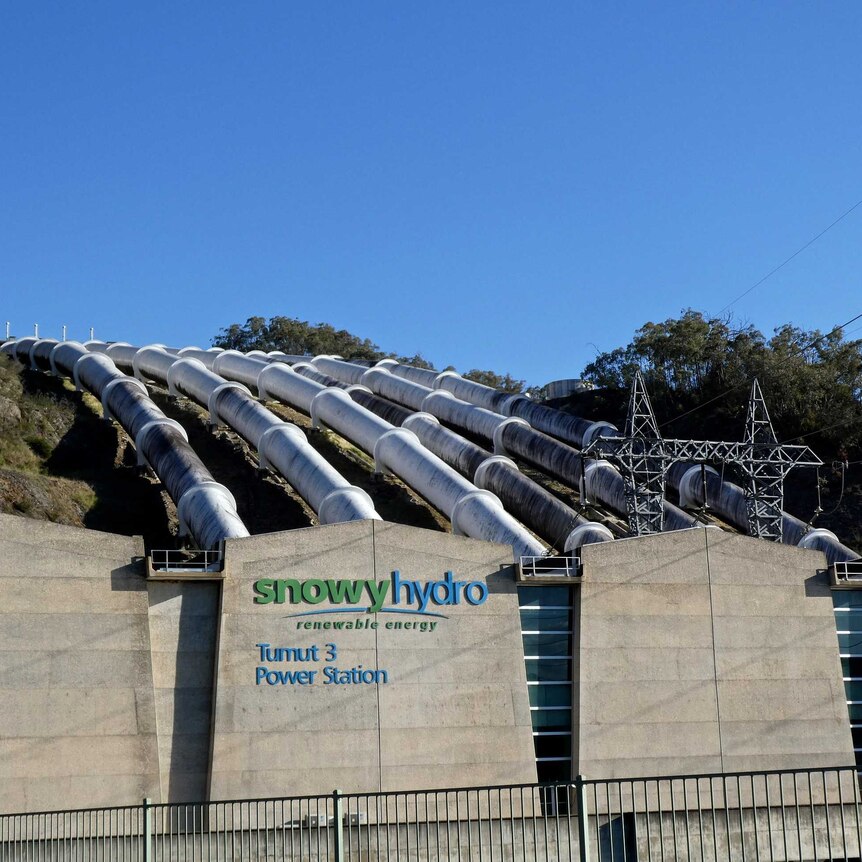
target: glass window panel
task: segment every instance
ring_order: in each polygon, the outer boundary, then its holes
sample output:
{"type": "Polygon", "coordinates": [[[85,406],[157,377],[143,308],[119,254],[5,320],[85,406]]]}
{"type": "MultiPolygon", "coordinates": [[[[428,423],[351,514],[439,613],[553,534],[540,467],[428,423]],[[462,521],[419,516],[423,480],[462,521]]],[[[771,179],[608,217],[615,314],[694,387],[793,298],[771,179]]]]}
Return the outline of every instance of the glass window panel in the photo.
{"type": "Polygon", "coordinates": [[[526,663],[527,681],[571,681],[571,661],[560,659],[544,659],[540,660],[528,659],[526,663]]]}
{"type": "Polygon", "coordinates": [[[857,654],[862,655],[862,632],[857,633],[845,634],[838,634],[839,651],[842,653],[857,654]]]}
{"type": "Polygon", "coordinates": [[[862,632],[862,610],[858,611],[854,610],[845,612],[836,612],[835,616],[836,622],[836,629],[840,631],[857,631],[862,632]]]}
{"type": "Polygon", "coordinates": [[[572,750],[572,740],[571,735],[552,735],[550,736],[534,736],[534,743],[537,758],[564,757],[570,757],[572,750]]]}
{"type": "Polygon", "coordinates": [[[862,701],[862,680],[859,681],[845,682],[845,689],[847,700],[862,701]]]}
{"type": "MultiPolygon", "coordinates": [[[[862,704],[849,704],[848,709],[850,720],[853,722],[858,722],[862,723],[862,704]]],[[[535,719],[533,723],[535,729],[535,719]]]]}
{"type": "Polygon", "coordinates": [[[560,606],[571,606],[571,588],[567,586],[558,586],[518,587],[520,605],[532,607],[541,605],[560,606]]]}
{"type": "Polygon", "coordinates": [[[844,658],[841,659],[843,671],[843,675],[846,677],[857,677],[862,678],[862,656],[858,657],[844,658]]]}
{"type": "Polygon", "coordinates": [[[571,711],[567,709],[561,709],[559,710],[537,710],[531,712],[532,724],[534,730],[539,731],[571,731],[571,711]]]}
{"type": "Polygon", "coordinates": [[[862,727],[852,727],[851,730],[854,748],[862,748],[862,727]]]}
{"type": "Polygon", "coordinates": [[[844,607],[849,607],[862,608],[862,590],[833,590],[832,593],[833,604],[835,608],[844,607]]]}
{"type": "Polygon", "coordinates": [[[550,656],[554,655],[565,656],[571,655],[571,638],[568,634],[558,635],[533,635],[523,634],[524,654],[528,656],[550,656]]]}
{"type": "Polygon", "coordinates": [[[525,631],[570,631],[570,609],[557,610],[523,609],[519,612],[521,616],[521,628],[525,631]]]}
{"type": "Polygon", "coordinates": [[[571,707],[572,699],[572,693],[571,686],[565,685],[528,685],[529,702],[531,706],[542,706],[571,707]]]}

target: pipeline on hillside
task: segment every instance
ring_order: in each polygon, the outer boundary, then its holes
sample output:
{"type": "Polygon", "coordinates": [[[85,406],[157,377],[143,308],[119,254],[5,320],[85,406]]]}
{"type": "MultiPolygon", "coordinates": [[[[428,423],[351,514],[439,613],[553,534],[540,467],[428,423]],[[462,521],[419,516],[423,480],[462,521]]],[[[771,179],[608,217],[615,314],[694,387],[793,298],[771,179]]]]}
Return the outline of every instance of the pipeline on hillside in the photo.
{"type": "MultiPolygon", "coordinates": [[[[404,365],[392,360],[382,360],[377,367],[384,367],[395,377],[424,384],[430,388],[450,393],[457,398],[507,418],[522,419],[534,428],[579,449],[600,436],[619,436],[619,430],[609,422],[592,422],[547,406],[536,404],[525,396],[508,394],[466,379],[451,371],[441,373],[404,365]]],[[[678,491],[682,506],[707,506],[721,517],[745,532],[749,531],[745,492],[740,486],[719,476],[714,470],[707,468],[705,484],[700,464],[676,463],[667,472],[668,483],[678,491]]],[[[825,554],[830,563],[858,559],[860,554],[840,542],[833,532],[823,529],[813,529],[791,514],[784,512],[782,522],[782,541],[786,544],[819,550],[825,554]]]]}
{"type": "MultiPolygon", "coordinates": [[[[387,366],[378,366],[369,369],[331,357],[321,356],[312,360],[315,367],[335,378],[356,385],[366,386],[383,397],[434,416],[445,423],[492,442],[496,454],[513,455],[572,488],[583,488],[585,497],[621,514],[626,514],[623,477],[608,461],[583,459],[580,453],[560,441],[532,428],[523,419],[503,416],[460,399],[448,391],[434,390],[406,378],[393,375],[387,366]]],[[[691,528],[698,525],[696,518],[665,501],[665,527],[670,530],[691,528]]]]}
{"type": "Polygon", "coordinates": [[[287,364],[268,356],[248,356],[235,351],[213,352],[191,348],[182,350],[183,355],[198,358],[218,374],[257,390],[260,397],[282,401],[311,416],[313,424],[327,426],[374,457],[377,468],[393,473],[450,519],[454,532],[477,538],[511,545],[518,556],[541,556],[548,550],[530,532],[507,512],[497,496],[476,486],[423,446],[415,433],[405,428],[399,428],[362,406],[342,390],[324,386],[297,373],[287,364]]]}
{"type": "Polygon", "coordinates": [[[381,519],[366,491],[351,484],[313,448],[300,428],[279,418],[256,400],[242,384],[229,381],[208,369],[200,359],[190,357],[185,351],[170,352],[160,344],[138,348],[122,343],[91,343],[88,349],[109,355],[121,369],[132,372],[137,379],[152,379],[167,387],[172,395],[182,394],[209,410],[211,424],[222,422],[232,428],[256,450],[261,467],[273,469],[287,481],[317,514],[321,524],[367,519],[381,519]]]}
{"type": "Polygon", "coordinates": [[[320,372],[311,363],[302,362],[292,365],[295,371],[325,386],[345,389],[353,400],[395,425],[407,428],[415,433],[424,446],[477,485],[498,495],[506,509],[552,546],[568,554],[585,544],[613,539],[613,534],[603,525],[585,518],[537,483],[523,474],[514,462],[506,456],[493,454],[442,425],[437,418],[427,413],[417,413],[374,394],[364,386],[348,384],[320,372]]]}
{"type": "Polygon", "coordinates": [[[78,389],[84,388],[101,401],[105,419],[116,419],[135,444],[139,457],[153,469],[176,505],[182,533],[188,532],[201,549],[218,549],[223,539],[246,537],[249,533],[236,511],[236,503],[228,490],[216,481],[189,444],[184,429],[165,415],[150,398],[144,384],[123,374],[109,357],[92,353],[78,342],[58,342],[52,339],[22,339],[4,344],[2,350],[33,368],[63,375],[73,380],[78,389]]]}

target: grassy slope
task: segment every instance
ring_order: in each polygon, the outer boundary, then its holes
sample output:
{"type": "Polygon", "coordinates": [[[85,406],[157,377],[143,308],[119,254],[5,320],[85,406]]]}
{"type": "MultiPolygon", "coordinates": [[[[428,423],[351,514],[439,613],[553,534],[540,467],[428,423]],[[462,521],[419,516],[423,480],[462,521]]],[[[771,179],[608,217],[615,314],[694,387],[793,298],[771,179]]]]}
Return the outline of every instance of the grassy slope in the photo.
{"type": "Polygon", "coordinates": [[[116,426],[101,420],[101,408],[91,396],[75,392],[70,383],[28,370],[3,358],[0,362],[0,511],[33,518],[129,535],[143,534],[148,541],[162,545],[170,539],[171,518],[158,483],[136,470],[134,452],[116,426]]]}

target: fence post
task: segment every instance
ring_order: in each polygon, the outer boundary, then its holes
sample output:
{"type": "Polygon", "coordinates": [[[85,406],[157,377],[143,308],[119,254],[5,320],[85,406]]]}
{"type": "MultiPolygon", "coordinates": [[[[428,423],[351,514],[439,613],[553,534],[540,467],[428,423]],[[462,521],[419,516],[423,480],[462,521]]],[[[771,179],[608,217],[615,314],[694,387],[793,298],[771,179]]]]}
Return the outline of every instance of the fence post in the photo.
{"type": "Polygon", "coordinates": [[[577,799],[578,819],[579,857],[581,862],[589,862],[590,857],[588,812],[585,780],[583,775],[577,775],[575,779],[575,787],[577,799]]]}
{"type": "Polygon", "coordinates": [[[152,848],[152,800],[144,797],[142,806],[143,812],[142,834],[143,846],[143,852],[142,856],[143,862],[152,862],[153,857],[152,848]]]}
{"type": "Polygon", "coordinates": [[[344,834],[343,827],[344,811],[343,796],[339,788],[333,791],[334,833],[334,862],[344,862],[344,834]]]}

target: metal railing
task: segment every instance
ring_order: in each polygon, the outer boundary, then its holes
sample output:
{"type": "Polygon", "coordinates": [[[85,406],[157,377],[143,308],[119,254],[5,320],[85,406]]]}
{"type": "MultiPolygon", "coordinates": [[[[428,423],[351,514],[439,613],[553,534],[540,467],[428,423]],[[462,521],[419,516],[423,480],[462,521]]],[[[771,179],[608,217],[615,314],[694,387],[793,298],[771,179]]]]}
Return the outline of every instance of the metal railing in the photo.
{"type": "Polygon", "coordinates": [[[146,800],[142,806],[0,816],[0,862],[127,862],[238,862],[248,860],[287,862],[376,862],[451,860],[517,860],[521,862],[594,862],[758,860],[849,860],[861,856],[860,802],[855,767],[844,768],[602,780],[580,778],[566,784],[518,785],[357,794],[340,794],[217,802],[153,804],[146,800]]]}
{"type": "Polygon", "coordinates": [[[833,564],[834,579],[834,583],[838,584],[845,583],[862,583],[862,560],[856,560],[854,561],[838,561],[833,564]]]}
{"type": "Polygon", "coordinates": [[[221,550],[191,550],[163,549],[161,550],[151,550],[149,555],[150,567],[154,573],[213,572],[220,572],[223,567],[223,556],[221,550]]]}
{"type": "Polygon", "coordinates": [[[570,556],[520,556],[520,581],[536,581],[560,579],[574,580],[581,577],[581,559],[577,553],[570,556]]]}

